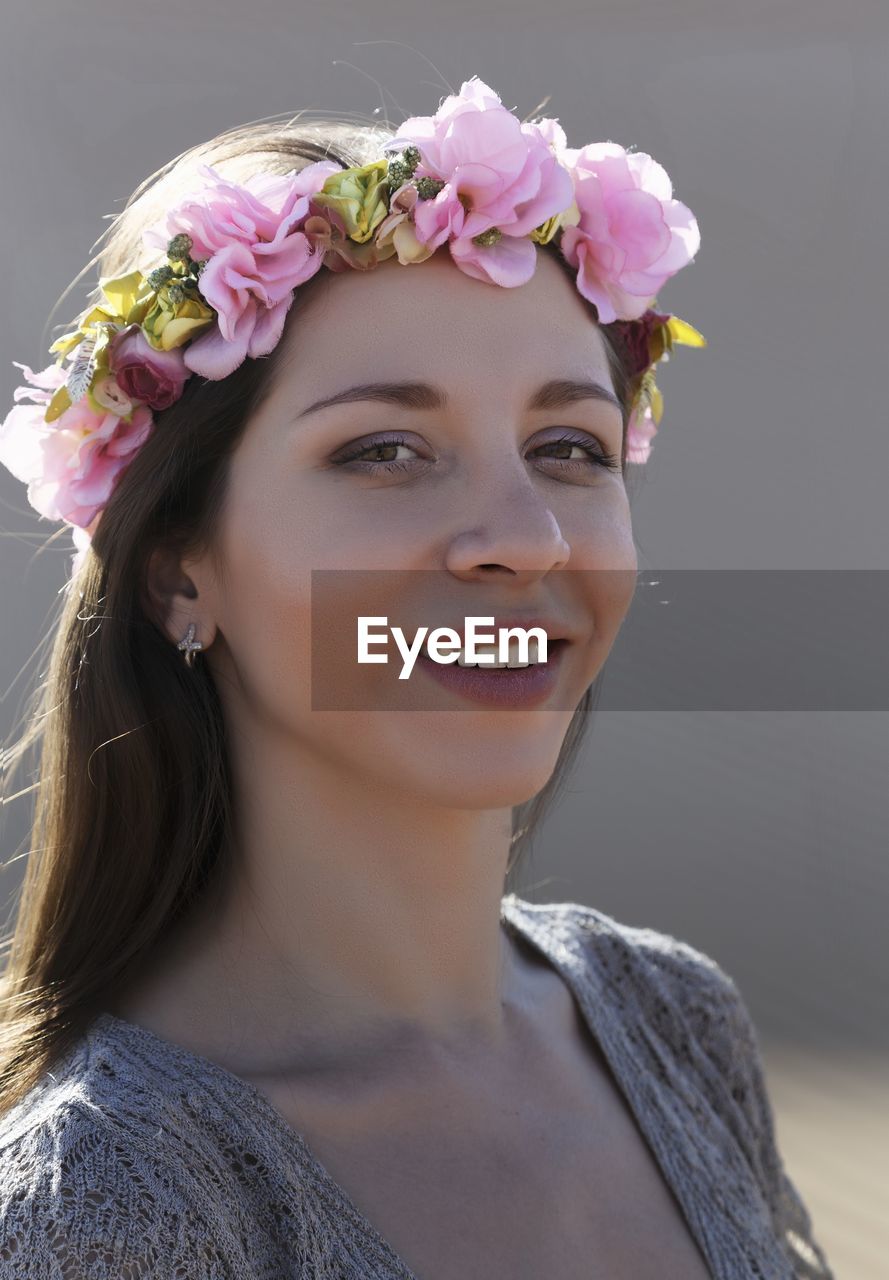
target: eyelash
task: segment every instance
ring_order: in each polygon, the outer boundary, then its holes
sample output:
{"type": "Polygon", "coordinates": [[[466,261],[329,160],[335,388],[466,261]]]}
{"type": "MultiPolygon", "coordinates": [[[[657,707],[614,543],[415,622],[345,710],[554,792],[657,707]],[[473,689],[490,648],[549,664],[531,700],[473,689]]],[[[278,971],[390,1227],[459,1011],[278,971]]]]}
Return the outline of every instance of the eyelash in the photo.
{"type": "MultiPolygon", "coordinates": [[[[557,439],[547,441],[536,448],[545,448],[564,445],[575,445],[583,449],[598,466],[617,472],[622,470],[620,457],[604,451],[599,447],[590,443],[586,437],[565,435],[557,439]]],[[[360,458],[362,454],[393,446],[403,446],[414,448],[403,436],[397,435],[359,446],[336,460],[336,465],[344,465],[360,458]]],[[[410,464],[404,461],[362,460],[358,465],[360,469],[369,468],[372,472],[381,466],[389,472],[410,469],[410,464]]],[[[578,459],[554,459],[562,462],[569,467],[578,466],[578,459]]],[[[580,466],[585,468],[586,463],[580,462],[580,466]]]]}

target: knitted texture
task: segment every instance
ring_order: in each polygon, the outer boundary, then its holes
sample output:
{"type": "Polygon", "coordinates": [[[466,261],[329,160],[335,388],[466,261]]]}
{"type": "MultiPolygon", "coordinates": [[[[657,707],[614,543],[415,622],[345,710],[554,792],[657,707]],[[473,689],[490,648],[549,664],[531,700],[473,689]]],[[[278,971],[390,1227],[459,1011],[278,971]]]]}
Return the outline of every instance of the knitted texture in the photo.
{"type": "MultiPolygon", "coordinates": [[[[413,1280],[418,1279],[365,1219],[300,1136],[251,1083],[135,1024],[102,1012],[76,1044],[0,1122],[0,1280],[413,1280]]],[[[620,923],[597,909],[576,903],[532,904],[511,893],[501,900],[501,920],[538,948],[569,985],[716,1280],[836,1280],[812,1232],[811,1216],[782,1165],[756,1032],[737,985],[712,958],[668,934],[620,923]]]]}

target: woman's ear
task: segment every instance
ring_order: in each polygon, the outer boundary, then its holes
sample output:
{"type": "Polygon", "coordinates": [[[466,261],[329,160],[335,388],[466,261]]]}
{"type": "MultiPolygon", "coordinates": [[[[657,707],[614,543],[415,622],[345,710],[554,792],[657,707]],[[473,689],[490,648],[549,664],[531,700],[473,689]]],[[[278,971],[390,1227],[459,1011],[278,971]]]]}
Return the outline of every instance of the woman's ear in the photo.
{"type": "Polygon", "coordinates": [[[173,644],[178,644],[186,633],[190,622],[195,624],[195,638],[206,650],[215,638],[216,626],[213,586],[208,561],[197,559],[183,559],[176,547],[160,546],[151,551],[146,577],[146,598],[143,603],[146,614],[173,644]]]}

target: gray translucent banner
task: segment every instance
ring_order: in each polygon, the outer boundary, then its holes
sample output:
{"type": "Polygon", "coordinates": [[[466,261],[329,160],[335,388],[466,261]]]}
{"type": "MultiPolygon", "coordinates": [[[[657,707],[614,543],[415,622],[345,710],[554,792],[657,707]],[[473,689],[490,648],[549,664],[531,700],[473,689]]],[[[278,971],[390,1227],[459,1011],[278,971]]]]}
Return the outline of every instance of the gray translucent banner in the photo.
{"type": "MultiPolygon", "coordinates": [[[[572,643],[547,650],[553,685],[530,702],[504,704],[498,687],[494,710],[573,710],[589,685],[598,681],[597,705],[603,710],[880,711],[888,710],[887,639],[889,628],[889,570],[561,570],[524,578],[503,573],[469,580],[442,570],[336,570],[312,570],[312,710],[480,710],[489,706],[443,679],[432,678],[418,656],[407,679],[398,679],[407,666],[393,634],[400,627],[404,645],[416,644],[417,628],[464,627],[465,618],[493,617],[495,624],[477,629],[497,636],[496,622],[547,618],[549,634],[568,634],[572,643]],[[362,626],[379,637],[370,651],[387,655],[387,663],[358,663],[359,616],[386,620],[362,626]]],[[[485,674],[486,687],[501,674],[485,674]]]]}

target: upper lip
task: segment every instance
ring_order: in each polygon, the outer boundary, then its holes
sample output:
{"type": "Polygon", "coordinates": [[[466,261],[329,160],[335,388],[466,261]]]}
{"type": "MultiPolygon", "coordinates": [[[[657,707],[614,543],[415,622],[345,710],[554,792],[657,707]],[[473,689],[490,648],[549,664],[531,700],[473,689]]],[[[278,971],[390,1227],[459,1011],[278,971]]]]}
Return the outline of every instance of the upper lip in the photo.
{"type": "MultiPolygon", "coordinates": [[[[501,628],[521,628],[527,630],[535,627],[542,628],[546,634],[548,642],[564,639],[570,642],[576,638],[568,624],[550,616],[539,615],[527,616],[508,616],[481,612],[468,616],[479,617],[494,617],[494,623],[478,623],[475,628],[477,645],[483,643],[478,636],[493,633],[494,638],[491,643],[496,643],[497,634],[501,628]]],[[[424,649],[429,636],[437,627],[447,626],[457,634],[464,645],[466,640],[465,618],[459,624],[441,623],[430,626],[424,639],[424,649]]]]}

